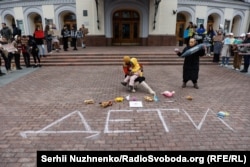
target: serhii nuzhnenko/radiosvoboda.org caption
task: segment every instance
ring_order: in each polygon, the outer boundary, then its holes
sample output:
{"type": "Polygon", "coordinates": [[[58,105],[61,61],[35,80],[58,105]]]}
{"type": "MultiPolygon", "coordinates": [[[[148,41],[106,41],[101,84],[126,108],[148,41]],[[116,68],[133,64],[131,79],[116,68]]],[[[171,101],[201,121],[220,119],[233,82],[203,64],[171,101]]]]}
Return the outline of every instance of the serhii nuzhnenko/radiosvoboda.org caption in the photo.
{"type": "Polygon", "coordinates": [[[157,163],[158,165],[163,164],[169,163],[173,164],[188,163],[193,165],[212,164],[226,163],[231,165],[236,163],[238,166],[247,164],[247,157],[249,156],[249,152],[241,151],[37,151],[37,167],[52,166],[60,166],[67,167],[74,164],[75,167],[83,165],[96,165],[100,164],[100,165],[115,163],[129,163],[128,165],[138,164],[143,163],[151,163],[149,164],[157,163]]]}

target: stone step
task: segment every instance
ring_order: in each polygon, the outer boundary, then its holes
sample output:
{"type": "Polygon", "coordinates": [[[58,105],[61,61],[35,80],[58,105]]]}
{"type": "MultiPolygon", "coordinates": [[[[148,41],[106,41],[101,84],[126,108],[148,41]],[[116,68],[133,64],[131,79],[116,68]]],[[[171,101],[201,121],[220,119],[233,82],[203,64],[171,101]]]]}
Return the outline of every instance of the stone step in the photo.
{"type": "MultiPolygon", "coordinates": [[[[121,65],[122,61],[123,55],[116,55],[118,54],[112,55],[107,55],[103,54],[95,55],[97,54],[89,55],[90,54],[86,55],[81,54],[75,55],[77,54],[70,55],[55,54],[42,58],[42,64],[45,66],[70,66],[74,65],[78,66],[85,65],[121,65]]],[[[151,55],[139,55],[135,56],[139,61],[141,64],[150,65],[179,65],[183,64],[184,59],[172,54],[166,55],[155,55],[149,54],[151,55]]],[[[201,57],[200,62],[207,65],[210,64],[210,65],[215,63],[212,63],[212,57],[201,57]]]]}
{"type": "MultiPolygon", "coordinates": [[[[90,56],[91,55],[51,55],[46,57],[41,58],[41,62],[43,66],[71,66],[102,65],[121,65],[122,63],[122,57],[124,56],[118,55],[114,55],[102,56],[98,55],[98,56],[94,55],[90,56]]],[[[163,55],[165,56],[160,55],[148,56],[139,55],[137,56],[136,56],[141,64],[150,65],[182,65],[184,60],[184,59],[179,57],[175,55],[163,55]]],[[[213,57],[204,56],[206,57],[200,57],[200,64],[203,65],[211,65],[216,64],[212,62],[213,57]]],[[[23,58],[21,56],[21,64],[24,64],[23,58]]],[[[31,56],[31,62],[33,62],[33,58],[31,56]]]]}
{"type": "MultiPolygon", "coordinates": [[[[76,51],[70,51],[72,50],[66,51],[61,50],[58,52],[53,51],[53,53],[41,58],[41,64],[44,66],[76,66],[99,65],[122,65],[123,61],[123,56],[127,55],[131,57],[136,57],[141,64],[150,65],[183,65],[184,59],[177,56],[174,52],[174,47],[143,47],[137,46],[139,47],[88,47],[88,49],[79,49],[76,51]]],[[[200,58],[200,65],[210,65],[217,64],[212,62],[213,57],[204,56],[200,58]]],[[[24,64],[22,56],[21,57],[21,64],[24,64]]],[[[33,64],[33,57],[31,57],[31,64],[33,64]]]]}
{"type": "MultiPolygon", "coordinates": [[[[55,62],[57,63],[51,62],[45,62],[47,63],[42,63],[43,66],[92,66],[90,65],[95,66],[100,66],[104,65],[102,66],[111,65],[116,65],[120,66],[123,64],[120,62],[55,62]]],[[[184,63],[182,62],[152,62],[154,63],[150,62],[143,62],[140,64],[147,65],[181,65],[184,63]]],[[[209,62],[200,62],[200,65],[215,65],[215,63],[209,62]]]]}

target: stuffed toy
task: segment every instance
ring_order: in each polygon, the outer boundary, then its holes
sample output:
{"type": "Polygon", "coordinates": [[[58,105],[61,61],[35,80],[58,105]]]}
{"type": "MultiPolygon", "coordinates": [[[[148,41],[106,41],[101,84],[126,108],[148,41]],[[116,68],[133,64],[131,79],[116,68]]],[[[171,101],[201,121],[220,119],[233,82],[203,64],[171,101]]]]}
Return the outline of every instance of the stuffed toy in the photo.
{"type": "Polygon", "coordinates": [[[117,102],[123,102],[124,98],[122,97],[116,97],[115,100],[117,102]]]}
{"type": "Polygon", "coordinates": [[[149,102],[152,102],[153,100],[153,98],[149,96],[144,96],[144,99],[149,102]]]}
{"type": "Polygon", "coordinates": [[[112,106],[113,102],[111,101],[106,101],[98,103],[102,106],[101,107],[105,108],[109,106],[112,106]]]}
{"type": "Polygon", "coordinates": [[[169,92],[171,91],[165,91],[160,94],[164,95],[166,97],[172,97],[175,93],[175,91],[169,92]]]}
{"type": "Polygon", "coordinates": [[[92,99],[88,99],[90,100],[84,100],[84,103],[87,104],[94,104],[94,100],[92,99]]]}
{"type": "Polygon", "coordinates": [[[90,100],[84,100],[84,103],[87,104],[93,104],[94,102],[94,100],[92,99],[88,99],[90,100]]]}

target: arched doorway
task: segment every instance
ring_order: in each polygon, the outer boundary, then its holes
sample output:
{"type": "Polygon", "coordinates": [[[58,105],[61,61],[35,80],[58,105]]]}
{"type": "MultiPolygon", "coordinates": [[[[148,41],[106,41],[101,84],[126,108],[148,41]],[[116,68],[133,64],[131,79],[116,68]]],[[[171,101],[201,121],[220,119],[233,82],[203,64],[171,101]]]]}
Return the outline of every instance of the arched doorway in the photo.
{"type": "Polygon", "coordinates": [[[178,13],[177,15],[176,30],[176,41],[179,42],[179,46],[182,46],[184,42],[184,40],[183,36],[185,28],[186,20],[185,15],[181,14],[183,13],[178,13]]]}
{"type": "Polygon", "coordinates": [[[69,30],[70,30],[72,26],[76,26],[76,15],[73,13],[67,13],[64,17],[64,25],[67,25],[69,30]]]}
{"type": "Polygon", "coordinates": [[[210,25],[213,29],[214,19],[212,15],[209,15],[208,18],[207,22],[207,26],[206,30],[209,30],[210,25]]]}
{"type": "Polygon", "coordinates": [[[34,18],[34,21],[35,27],[41,27],[39,28],[43,29],[42,20],[41,16],[40,15],[36,15],[34,18]]]}
{"type": "Polygon", "coordinates": [[[5,22],[7,26],[10,26],[8,27],[12,29],[12,25],[15,24],[15,20],[13,16],[8,14],[8,15],[5,16],[5,22]]]}
{"type": "Polygon", "coordinates": [[[217,13],[219,12],[217,11],[214,12],[218,12],[216,13],[212,13],[208,16],[207,21],[207,25],[206,29],[208,30],[210,26],[214,29],[213,30],[217,31],[218,30],[221,23],[221,16],[217,13]]]}
{"type": "Polygon", "coordinates": [[[245,33],[244,32],[240,32],[241,28],[241,17],[238,15],[234,17],[232,23],[231,32],[233,32],[235,36],[239,36],[241,33],[245,33]]]}
{"type": "Polygon", "coordinates": [[[119,10],[113,13],[113,35],[112,44],[115,45],[139,45],[139,32],[140,18],[139,13],[133,10],[119,10]]]}
{"type": "Polygon", "coordinates": [[[75,26],[77,25],[76,16],[73,12],[66,10],[58,14],[58,25],[57,29],[59,30],[63,29],[64,25],[66,25],[68,29],[72,29],[71,28],[74,24],[75,26]]]}
{"type": "Polygon", "coordinates": [[[33,34],[36,28],[37,27],[41,27],[39,28],[43,29],[42,19],[40,15],[37,13],[31,13],[28,15],[28,19],[27,19],[28,21],[29,33],[27,34],[31,35],[33,34]]]}

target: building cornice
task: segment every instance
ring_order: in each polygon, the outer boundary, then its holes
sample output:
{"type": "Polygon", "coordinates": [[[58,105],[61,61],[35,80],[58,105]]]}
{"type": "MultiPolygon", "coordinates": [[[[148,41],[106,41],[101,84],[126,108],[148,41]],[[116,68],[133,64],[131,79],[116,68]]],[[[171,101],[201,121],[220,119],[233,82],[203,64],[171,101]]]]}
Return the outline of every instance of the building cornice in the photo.
{"type": "Polygon", "coordinates": [[[226,7],[234,9],[249,10],[250,8],[250,3],[246,2],[239,1],[235,0],[211,0],[207,1],[203,0],[178,0],[178,5],[186,5],[203,6],[216,7],[220,7],[224,8],[226,7]]]}
{"type": "Polygon", "coordinates": [[[55,5],[68,4],[72,3],[70,4],[74,4],[76,3],[75,0],[41,0],[37,1],[33,0],[11,0],[13,1],[8,0],[6,1],[1,1],[0,4],[0,9],[4,9],[8,8],[19,7],[34,6],[49,5],[55,5]]]}

